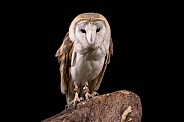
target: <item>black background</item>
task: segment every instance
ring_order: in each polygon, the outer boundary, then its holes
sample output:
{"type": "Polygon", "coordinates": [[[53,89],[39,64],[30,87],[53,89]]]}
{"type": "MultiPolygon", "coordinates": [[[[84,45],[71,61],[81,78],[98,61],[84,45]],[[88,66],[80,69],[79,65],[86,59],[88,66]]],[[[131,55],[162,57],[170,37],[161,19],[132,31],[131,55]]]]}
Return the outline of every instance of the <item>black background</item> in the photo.
{"type": "MultiPolygon", "coordinates": [[[[10,53],[7,56],[11,59],[9,63],[10,63],[11,70],[7,71],[14,75],[7,78],[13,78],[14,82],[9,85],[9,89],[13,89],[10,95],[11,101],[9,105],[15,107],[15,112],[20,111],[19,117],[25,117],[26,121],[38,122],[54,115],[64,110],[66,104],[65,97],[60,91],[60,83],[59,64],[55,54],[57,50],[60,46],[65,35],[68,31],[71,21],[79,14],[87,12],[95,12],[100,13],[106,17],[111,27],[112,36],[114,47],[114,53],[108,66],[98,93],[103,94],[120,90],[129,90],[139,95],[142,102],[143,111],[142,122],[148,122],[150,117],[154,116],[152,110],[154,109],[153,102],[156,90],[153,94],[153,89],[158,90],[160,85],[159,82],[162,79],[158,76],[163,76],[165,72],[165,63],[163,59],[165,58],[166,54],[163,50],[165,42],[165,31],[168,27],[166,17],[169,10],[163,4],[157,3],[150,3],[133,2],[127,3],[123,2],[95,1],[82,1],[73,3],[72,1],[65,1],[58,3],[49,2],[37,3],[18,3],[18,5],[11,4],[8,8],[4,9],[4,12],[8,12],[7,17],[8,25],[7,30],[10,31],[5,39],[5,40],[12,40],[8,41],[10,53]]],[[[154,100],[154,104],[158,102],[154,100]]]]}

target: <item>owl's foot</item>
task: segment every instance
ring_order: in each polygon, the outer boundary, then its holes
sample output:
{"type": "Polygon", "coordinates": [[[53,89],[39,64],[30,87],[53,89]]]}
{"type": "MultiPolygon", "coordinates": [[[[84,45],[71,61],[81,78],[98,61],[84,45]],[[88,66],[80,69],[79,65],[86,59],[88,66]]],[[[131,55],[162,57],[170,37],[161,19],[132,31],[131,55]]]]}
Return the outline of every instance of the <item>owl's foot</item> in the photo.
{"type": "Polygon", "coordinates": [[[90,98],[95,98],[93,97],[100,95],[96,92],[94,92],[91,94],[88,92],[85,93],[85,98],[88,102],[90,98]]]}
{"type": "Polygon", "coordinates": [[[84,99],[85,98],[81,97],[78,99],[79,98],[75,99],[65,106],[65,109],[69,108],[70,106],[74,106],[72,107],[76,108],[77,104],[78,103],[84,100],[84,99]]]}
{"type": "Polygon", "coordinates": [[[82,100],[80,99],[77,92],[75,92],[75,96],[73,101],[71,102],[74,106],[82,100]]]}
{"type": "Polygon", "coordinates": [[[92,98],[99,95],[99,93],[95,92],[94,91],[91,95],[92,98]]]}
{"type": "Polygon", "coordinates": [[[71,106],[72,104],[75,108],[77,104],[78,103],[84,99],[80,98],[79,99],[79,94],[80,90],[78,86],[79,85],[74,82],[74,87],[75,85],[73,92],[74,90],[75,96],[74,94],[74,99],[68,104],[67,105],[65,108],[67,107],[67,108],[71,106]]]}
{"type": "Polygon", "coordinates": [[[85,98],[88,102],[91,97],[92,97],[90,93],[89,95],[89,92],[86,92],[85,94],[85,98]]]}
{"type": "Polygon", "coordinates": [[[89,101],[89,99],[94,97],[98,95],[100,95],[96,92],[92,92],[94,93],[90,94],[90,91],[86,83],[83,88],[83,92],[86,100],[89,101]]]}
{"type": "Polygon", "coordinates": [[[91,94],[89,93],[90,91],[88,87],[88,84],[86,83],[83,88],[83,92],[84,96],[87,101],[91,98],[91,94]]]}
{"type": "Polygon", "coordinates": [[[69,108],[72,104],[75,108],[77,104],[78,103],[84,99],[81,97],[79,99],[78,92],[75,92],[75,96],[73,100],[67,105],[66,106],[65,108],[69,108]]]}

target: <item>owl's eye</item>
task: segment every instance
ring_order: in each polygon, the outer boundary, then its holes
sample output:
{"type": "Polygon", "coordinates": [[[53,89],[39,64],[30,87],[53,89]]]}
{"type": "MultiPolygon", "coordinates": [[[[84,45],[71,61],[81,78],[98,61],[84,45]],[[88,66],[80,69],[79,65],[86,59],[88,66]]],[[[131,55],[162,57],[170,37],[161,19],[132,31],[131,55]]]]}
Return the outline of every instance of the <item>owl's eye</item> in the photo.
{"type": "Polygon", "coordinates": [[[87,32],[83,29],[81,29],[82,34],[83,33],[85,33],[87,32]]]}
{"type": "Polygon", "coordinates": [[[100,28],[98,28],[97,27],[96,32],[99,32],[100,30],[100,28]]]}

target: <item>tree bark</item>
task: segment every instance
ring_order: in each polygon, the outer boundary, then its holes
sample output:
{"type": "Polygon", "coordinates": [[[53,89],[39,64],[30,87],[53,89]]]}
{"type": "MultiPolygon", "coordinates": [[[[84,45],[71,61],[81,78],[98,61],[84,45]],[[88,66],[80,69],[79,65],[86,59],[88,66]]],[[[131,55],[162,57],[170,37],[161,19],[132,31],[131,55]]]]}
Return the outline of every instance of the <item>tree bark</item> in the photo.
{"type": "Polygon", "coordinates": [[[43,122],[141,122],[142,114],[142,106],[140,98],[138,95],[130,91],[124,90],[121,90],[97,96],[96,96],[88,101],[83,101],[77,104],[76,109],[72,106],[64,110],[58,114],[42,121],[43,122]]]}

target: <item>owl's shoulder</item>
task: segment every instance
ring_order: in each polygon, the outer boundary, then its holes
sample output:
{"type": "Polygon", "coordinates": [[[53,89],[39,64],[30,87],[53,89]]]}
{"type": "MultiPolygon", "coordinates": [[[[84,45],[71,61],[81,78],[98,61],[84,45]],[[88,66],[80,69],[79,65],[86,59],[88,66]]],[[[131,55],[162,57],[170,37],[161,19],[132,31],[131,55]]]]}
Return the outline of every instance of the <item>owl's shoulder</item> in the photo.
{"type": "Polygon", "coordinates": [[[70,40],[69,35],[68,33],[67,33],[64,38],[63,41],[62,45],[60,46],[55,55],[56,58],[57,56],[59,60],[60,58],[63,54],[70,54],[73,49],[73,45],[74,46],[72,41],[70,40]]]}

